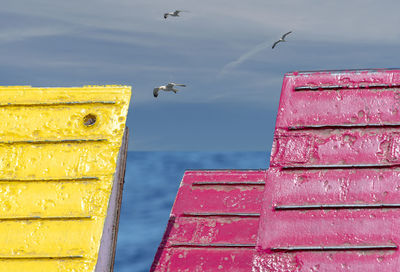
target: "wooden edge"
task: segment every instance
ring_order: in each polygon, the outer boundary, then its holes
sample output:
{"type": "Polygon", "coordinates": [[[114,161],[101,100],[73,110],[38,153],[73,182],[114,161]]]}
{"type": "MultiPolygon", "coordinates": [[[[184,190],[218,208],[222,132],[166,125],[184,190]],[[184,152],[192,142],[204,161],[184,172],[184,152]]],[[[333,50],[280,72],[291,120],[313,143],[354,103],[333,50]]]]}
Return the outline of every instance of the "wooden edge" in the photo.
{"type": "Polygon", "coordinates": [[[161,264],[159,263],[162,258],[162,257],[164,250],[168,250],[167,249],[166,245],[169,239],[170,234],[173,228],[176,218],[175,216],[171,215],[168,221],[166,229],[162,238],[162,240],[159,247],[158,248],[156,253],[152,264],[150,270],[150,272],[155,272],[161,264]]]}
{"type": "Polygon", "coordinates": [[[124,133],[121,146],[118,157],[116,171],[114,177],[112,190],[109,202],[101,240],[95,272],[112,272],[114,267],[118,231],[121,205],[122,203],[122,196],[125,174],[128,146],[129,130],[126,126],[124,133]]]}

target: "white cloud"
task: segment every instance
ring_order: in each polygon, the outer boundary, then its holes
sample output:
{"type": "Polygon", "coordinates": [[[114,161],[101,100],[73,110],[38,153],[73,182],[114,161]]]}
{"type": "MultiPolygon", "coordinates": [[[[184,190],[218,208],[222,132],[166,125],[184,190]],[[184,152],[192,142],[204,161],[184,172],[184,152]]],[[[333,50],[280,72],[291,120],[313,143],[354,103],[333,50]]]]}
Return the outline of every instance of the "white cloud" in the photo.
{"type": "Polygon", "coordinates": [[[0,43],[7,43],[11,42],[22,41],[26,39],[37,38],[49,36],[72,34],[74,31],[73,29],[67,28],[47,26],[41,26],[33,27],[30,26],[22,28],[21,27],[4,29],[0,30],[0,43]]]}
{"type": "Polygon", "coordinates": [[[215,1],[207,0],[200,1],[190,0],[183,1],[177,0],[166,1],[162,0],[137,0],[133,1],[125,0],[87,0],[83,3],[77,0],[64,1],[42,0],[33,2],[29,0],[11,1],[2,5],[2,11],[33,15],[60,21],[75,25],[134,33],[139,32],[158,34],[168,33],[174,36],[211,38],[216,37],[235,40],[248,39],[260,40],[260,36],[268,38],[278,37],[283,32],[293,28],[299,40],[321,41],[364,42],[381,42],[400,43],[400,31],[398,27],[398,12],[400,5],[399,1],[347,0],[326,1],[310,0],[288,0],[276,1],[254,0],[250,1],[228,0],[215,1]],[[176,9],[190,10],[179,18],[169,18],[165,21],[162,17],[163,12],[176,9]]]}

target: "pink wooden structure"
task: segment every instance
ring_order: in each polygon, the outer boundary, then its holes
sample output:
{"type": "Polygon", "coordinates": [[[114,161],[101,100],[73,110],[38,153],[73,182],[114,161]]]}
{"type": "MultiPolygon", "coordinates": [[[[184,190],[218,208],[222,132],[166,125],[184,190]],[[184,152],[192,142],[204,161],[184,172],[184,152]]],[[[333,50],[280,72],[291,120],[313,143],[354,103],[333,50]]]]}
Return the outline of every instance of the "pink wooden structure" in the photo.
{"type": "Polygon", "coordinates": [[[210,171],[199,170],[201,171],[186,171],[175,201],[164,237],[155,258],[151,271],[249,271],[255,251],[261,204],[265,181],[265,170],[257,171],[220,170],[210,171]]]}
{"type": "Polygon", "coordinates": [[[400,271],[400,254],[398,249],[400,238],[400,70],[360,70],[350,71],[295,72],[286,74],[284,78],[269,169],[257,171],[186,171],[173,208],[166,232],[152,267],[152,271],[250,271],[254,272],[335,271],[400,271]]]}

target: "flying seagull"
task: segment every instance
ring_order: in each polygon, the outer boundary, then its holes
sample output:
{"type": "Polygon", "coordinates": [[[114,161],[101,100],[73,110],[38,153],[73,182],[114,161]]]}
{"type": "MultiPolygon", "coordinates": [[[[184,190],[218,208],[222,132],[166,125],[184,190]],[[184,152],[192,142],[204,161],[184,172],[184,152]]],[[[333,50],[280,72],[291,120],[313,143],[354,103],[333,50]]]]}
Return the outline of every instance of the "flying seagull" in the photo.
{"type": "Polygon", "coordinates": [[[156,88],[154,88],[153,93],[154,97],[157,97],[160,90],[165,91],[174,91],[172,92],[177,93],[179,90],[172,88],[175,86],[179,86],[186,87],[186,85],[184,84],[168,83],[167,85],[163,85],[156,88]]]}
{"type": "Polygon", "coordinates": [[[179,17],[179,13],[184,11],[180,10],[176,10],[173,12],[166,13],[165,12],[164,17],[166,20],[168,16],[179,17]]]}
{"type": "Polygon", "coordinates": [[[280,39],[273,44],[272,49],[274,49],[277,44],[281,42],[286,42],[285,38],[287,38],[285,37],[291,33],[293,32],[291,31],[288,32],[283,35],[282,36],[280,39]]]}

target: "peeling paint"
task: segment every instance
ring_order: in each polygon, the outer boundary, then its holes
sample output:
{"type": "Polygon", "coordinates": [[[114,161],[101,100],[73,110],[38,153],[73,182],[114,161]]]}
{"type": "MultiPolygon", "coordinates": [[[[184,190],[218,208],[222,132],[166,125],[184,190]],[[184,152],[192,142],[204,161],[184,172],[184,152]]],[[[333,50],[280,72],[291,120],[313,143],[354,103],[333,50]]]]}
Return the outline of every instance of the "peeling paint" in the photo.
{"type": "Polygon", "coordinates": [[[0,185],[0,271],[94,271],[96,262],[116,166],[116,161],[124,131],[125,118],[128,109],[130,96],[130,87],[118,86],[111,86],[72,88],[35,88],[25,87],[1,87],[0,108],[0,185]],[[89,114],[96,114],[97,120],[89,127],[85,126],[85,117],[89,114]]]}

